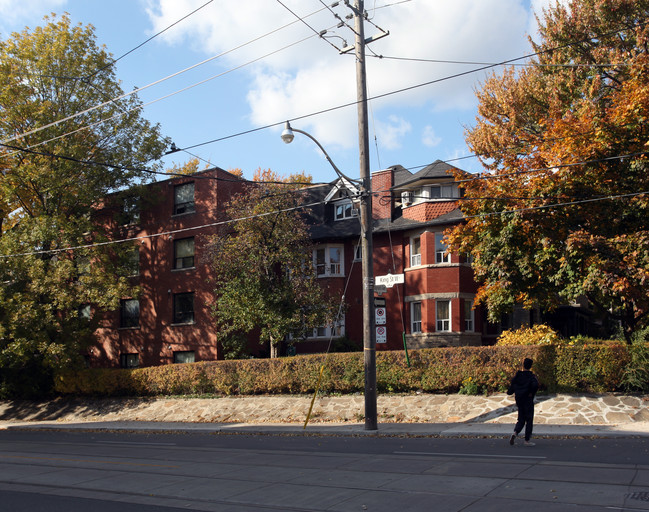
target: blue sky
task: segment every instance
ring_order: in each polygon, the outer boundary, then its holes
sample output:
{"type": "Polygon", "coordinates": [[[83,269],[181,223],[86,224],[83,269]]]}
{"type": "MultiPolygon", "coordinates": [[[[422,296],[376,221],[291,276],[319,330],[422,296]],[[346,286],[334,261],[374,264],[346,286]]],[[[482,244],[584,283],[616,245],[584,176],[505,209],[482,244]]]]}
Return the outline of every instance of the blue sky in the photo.
{"type": "MultiPolygon", "coordinates": [[[[257,168],[269,168],[283,175],[304,171],[318,181],[333,181],[335,174],[314,143],[298,133],[293,143],[287,146],[280,139],[283,121],[290,118],[293,126],[315,135],[341,171],[354,178],[360,173],[356,106],[337,108],[357,99],[354,55],[341,55],[336,48],[355,40],[350,28],[335,26],[351,12],[343,3],[329,10],[321,0],[17,0],[0,0],[0,38],[42,24],[44,14],[67,12],[74,23],[93,24],[98,41],[117,58],[201,6],[198,11],[117,62],[115,71],[126,92],[163,80],[137,94],[146,105],[143,116],[162,127],[162,133],[203,161],[225,169],[240,168],[249,179],[257,168]],[[325,39],[315,34],[327,29],[325,39]],[[203,61],[193,69],[178,73],[203,61]]],[[[484,71],[453,78],[448,77],[482,67],[479,63],[496,63],[531,53],[527,36],[536,32],[534,15],[548,0],[405,0],[365,0],[371,23],[365,25],[366,38],[379,33],[379,28],[391,34],[369,45],[367,55],[368,97],[381,97],[369,103],[371,171],[398,164],[415,171],[439,158],[470,172],[480,172],[479,162],[471,156],[464,142],[465,128],[474,125],[476,112],[475,90],[486,76],[484,71]]],[[[165,166],[184,163],[193,156],[181,151],[165,158],[165,166]]]]}

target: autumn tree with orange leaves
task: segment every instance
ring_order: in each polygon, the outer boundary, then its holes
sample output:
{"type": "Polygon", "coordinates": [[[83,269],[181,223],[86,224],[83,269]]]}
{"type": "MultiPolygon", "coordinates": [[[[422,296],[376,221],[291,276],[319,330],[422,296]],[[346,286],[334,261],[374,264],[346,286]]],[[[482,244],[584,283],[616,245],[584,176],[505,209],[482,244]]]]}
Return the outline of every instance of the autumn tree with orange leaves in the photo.
{"type": "Polygon", "coordinates": [[[476,125],[467,131],[467,143],[478,156],[487,172],[470,179],[458,176],[465,193],[461,207],[467,221],[448,235],[452,249],[471,254],[476,277],[481,284],[477,300],[485,304],[493,321],[517,304],[550,310],[567,301],[585,296],[602,313],[620,324],[628,342],[633,333],[649,325],[649,17],[649,0],[574,0],[565,5],[557,4],[539,16],[541,43],[532,43],[536,56],[523,69],[507,68],[502,75],[492,74],[477,93],[479,105],[476,125]]]}

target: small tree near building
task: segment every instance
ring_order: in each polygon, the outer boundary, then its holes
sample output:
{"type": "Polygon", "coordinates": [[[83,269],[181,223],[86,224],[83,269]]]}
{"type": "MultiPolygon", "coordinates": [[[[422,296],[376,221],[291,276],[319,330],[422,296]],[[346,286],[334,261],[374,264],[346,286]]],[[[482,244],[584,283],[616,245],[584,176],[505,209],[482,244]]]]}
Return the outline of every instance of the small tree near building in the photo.
{"type": "Polygon", "coordinates": [[[259,332],[260,343],[269,346],[271,357],[278,356],[279,342],[290,336],[296,341],[305,338],[315,327],[333,322],[334,303],[317,280],[312,264],[312,247],[306,226],[300,214],[300,193],[293,183],[303,179],[297,176],[284,179],[269,171],[260,173],[264,181],[251,184],[245,193],[235,196],[226,208],[226,215],[231,220],[211,242],[209,256],[215,275],[213,283],[215,296],[214,317],[218,335],[229,340],[233,334],[259,332]]]}

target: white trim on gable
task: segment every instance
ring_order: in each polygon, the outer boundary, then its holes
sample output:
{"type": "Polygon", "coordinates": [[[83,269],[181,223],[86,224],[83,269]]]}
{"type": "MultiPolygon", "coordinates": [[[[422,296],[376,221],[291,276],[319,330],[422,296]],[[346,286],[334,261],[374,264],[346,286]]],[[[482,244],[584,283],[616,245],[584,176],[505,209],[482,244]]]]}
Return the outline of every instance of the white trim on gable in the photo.
{"type": "Polygon", "coordinates": [[[341,199],[352,199],[356,198],[360,196],[360,192],[359,188],[344,178],[340,178],[334,185],[331,190],[324,199],[325,203],[327,203],[341,199]]]}

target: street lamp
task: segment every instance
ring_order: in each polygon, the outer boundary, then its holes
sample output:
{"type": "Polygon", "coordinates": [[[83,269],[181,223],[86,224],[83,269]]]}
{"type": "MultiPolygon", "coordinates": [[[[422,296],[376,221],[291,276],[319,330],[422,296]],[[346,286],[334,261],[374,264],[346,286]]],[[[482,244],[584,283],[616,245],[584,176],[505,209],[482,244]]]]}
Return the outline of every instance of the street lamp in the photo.
{"type": "Polygon", "coordinates": [[[376,351],[375,320],[373,312],[373,281],[372,219],[371,196],[371,182],[369,177],[359,180],[353,180],[344,175],[336,166],[320,143],[307,132],[293,128],[287,120],[281,137],[286,144],[293,142],[295,132],[300,133],[311,139],[320,149],[339,177],[351,182],[359,183],[361,187],[360,200],[361,246],[362,251],[363,301],[363,337],[365,384],[365,430],[377,430],[377,401],[376,378],[376,351]]]}
{"type": "Polygon", "coordinates": [[[286,121],[284,130],[281,135],[282,140],[287,144],[290,144],[294,139],[294,132],[296,132],[304,135],[311,139],[319,148],[325,156],[330,165],[332,166],[338,176],[343,178],[350,182],[358,182],[361,180],[354,180],[348,177],[339,170],[330,157],[322,145],[313,136],[306,132],[301,130],[292,128],[289,122],[290,121],[286,121]]]}

